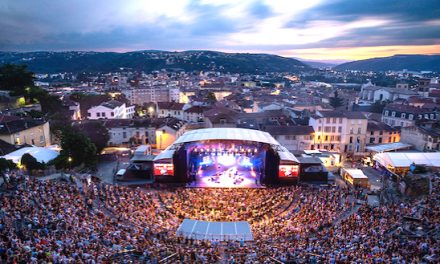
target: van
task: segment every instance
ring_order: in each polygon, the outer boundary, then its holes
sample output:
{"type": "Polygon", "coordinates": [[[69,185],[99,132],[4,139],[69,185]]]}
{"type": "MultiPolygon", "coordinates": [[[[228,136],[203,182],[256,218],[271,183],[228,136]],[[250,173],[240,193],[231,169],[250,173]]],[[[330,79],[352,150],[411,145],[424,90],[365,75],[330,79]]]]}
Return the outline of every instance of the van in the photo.
{"type": "Polygon", "coordinates": [[[122,179],[126,172],[126,169],[121,169],[115,174],[117,175],[115,175],[117,179],[122,179]]]}

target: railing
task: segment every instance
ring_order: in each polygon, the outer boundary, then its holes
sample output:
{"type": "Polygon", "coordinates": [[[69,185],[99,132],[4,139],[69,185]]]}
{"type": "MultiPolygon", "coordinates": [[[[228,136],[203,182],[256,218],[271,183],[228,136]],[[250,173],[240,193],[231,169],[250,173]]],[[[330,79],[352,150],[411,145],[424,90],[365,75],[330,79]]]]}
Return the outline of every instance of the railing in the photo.
{"type": "Polygon", "coordinates": [[[269,256],[269,259],[274,262],[279,264],[283,264],[285,263],[281,261],[269,256]]]}
{"type": "Polygon", "coordinates": [[[175,254],[172,254],[169,256],[159,261],[159,263],[168,263],[168,261],[171,261],[175,259],[176,256],[177,258],[177,253],[173,253],[175,254]]]}

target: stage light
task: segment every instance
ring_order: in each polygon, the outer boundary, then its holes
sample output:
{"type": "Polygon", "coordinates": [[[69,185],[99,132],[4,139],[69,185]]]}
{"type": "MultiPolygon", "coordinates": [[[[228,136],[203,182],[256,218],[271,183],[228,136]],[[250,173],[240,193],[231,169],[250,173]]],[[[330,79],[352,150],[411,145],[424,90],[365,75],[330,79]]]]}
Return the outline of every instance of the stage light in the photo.
{"type": "Polygon", "coordinates": [[[218,156],[217,160],[219,164],[223,165],[224,166],[230,166],[236,163],[236,160],[234,156],[232,155],[221,155],[223,156],[218,156]]]}

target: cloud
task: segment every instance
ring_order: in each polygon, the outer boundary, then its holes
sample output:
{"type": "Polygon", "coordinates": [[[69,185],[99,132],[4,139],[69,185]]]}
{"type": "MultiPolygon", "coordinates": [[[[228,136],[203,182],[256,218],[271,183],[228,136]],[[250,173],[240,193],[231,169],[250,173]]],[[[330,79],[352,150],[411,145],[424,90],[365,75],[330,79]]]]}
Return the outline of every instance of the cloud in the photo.
{"type": "Polygon", "coordinates": [[[440,40],[440,2],[436,0],[409,1],[371,0],[356,1],[348,0],[311,0],[307,1],[295,0],[152,0],[65,0],[61,1],[45,0],[3,0],[0,4],[0,50],[117,50],[160,49],[167,50],[210,49],[249,52],[254,51],[282,54],[294,50],[368,47],[437,45],[440,40]]]}

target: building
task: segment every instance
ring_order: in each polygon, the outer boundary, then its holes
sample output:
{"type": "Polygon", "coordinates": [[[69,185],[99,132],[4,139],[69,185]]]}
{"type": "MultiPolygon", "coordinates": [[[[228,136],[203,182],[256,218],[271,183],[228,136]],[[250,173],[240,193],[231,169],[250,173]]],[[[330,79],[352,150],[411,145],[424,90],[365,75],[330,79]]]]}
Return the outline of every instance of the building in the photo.
{"type": "Polygon", "coordinates": [[[199,106],[193,106],[184,110],[184,116],[183,120],[190,123],[194,123],[203,122],[204,120],[204,112],[209,109],[207,107],[199,106]]]}
{"type": "Polygon", "coordinates": [[[49,122],[42,119],[24,119],[12,116],[0,116],[0,139],[10,144],[15,145],[21,145],[26,144],[35,146],[40,147],[45,147],[51,145],[50,130],[49,122]]]}
{"type": "Polygon", "coordinates": [[[410,144],[414,146],[414,148],[420,151],[440,151],[440,124],[437,122],[424,122],[424,123],[411,126],[401,128],[401,140],[402,142],[410,144]]]}
{"type": "Polygon", "coordinates": [[[206,127],[210,128],[231,127],[236,127],[238,119],[239,113],[231,109],[224,107],[216,107],[214,108],[204,112],[206,127]]]}
{"type": "Polygon", "coordinates": [[[108,144],[111,146],[116,146],[132,144],[138,145],[141,144],[148,144],[159,149],[163,149],[167,147],[185,132],[186,127],[186,123],[180,120],[173,118],[146,118],[144,119],[121,119],[105,120],[103,124],[108,130],[110,138],[108,144]]]}
{"type": "Polygon", "coordinates": [[[413,106],[404,104],[390,104],[384,107],[382,114],[382,122],[383,122],[393,127],[397,126],[401,127],[414,126],[417,120],[436,120],[436,114],[435,109],[423,108],[413,106]]]}
{"type": "Polygon", "coordinates": [[[412,96],[416,96],[419,94],[415,91],[413,91],[406,88],[401,88],[400,83],[396,88],[376,86],[369,83],[362,86],[360,94],[360,99],[366,101],[374,102],[393,101],[400,99],[408,100],[412,96]]]}
{"type": "Polygon", "coordinates": [[[304,150],[310,150],[314,144],[314,132],[313,127],[309,126],[265,126],[265,131],[272,135],[281,145],[287,148],[290,152],[295,153],[300,152],[304,150]]]}
{"type": "Polygon", "coordinates": [[[126,104],[115,100],[110,100],[112,101],[105,102],[97,106],[91,108],[87,110],[88,115],[88,119],[131,119],[134,115],[135,111],[133,106],[126,106],[126,104]]]}
{"type": "Polygon", "coordinates": [[[171,117],[176,118],[182,120],[186,119],[185,118],[184,110],[185,104],[181,103],[171,102],[158,102],[157,105],[157,116],[160,118],[171,117]]]}
{"type": "Polygon", "coordinates": [[[149,87],[145,87],[132,89],[128,89],[122,90],[122,92],[130,102],[130,104],[135,105],[139,105],[141,106],[147,103],[154,102],[154,103],[161,102],[179,102],[180,98],[180,89],[175,87],[172,88],[160,86],[151,86],[149,87]]]}
{"type": "Polygon", "coordinates": [[[367,130],[367,144],[380,144],[400,142],[400,131],[396,128],[394,128],[382,122],[372,121],[374,120],[370,120],[368,121],[367,130]]]}
{"type": "Polygon", "coordinates": [[[312,148],[317,149],[324,149],[330,151],[334,151],[342,153],[358,155],[363,154],[365,150],[367,129],[367,119],[361,112],[335,111],[317,111],[316,114],[311,116],[309,120],[309,124],[315,132],[314,145],[312,148]]]}
{"type": "Polygon", "coordinates": [[[81,114],[80,107],[80,103],[73,101],[69,99],[65,99],[62,101],[62,105],[68,110],[72,120],[76,121],[77,120],[81,120],[81,114]]]}

